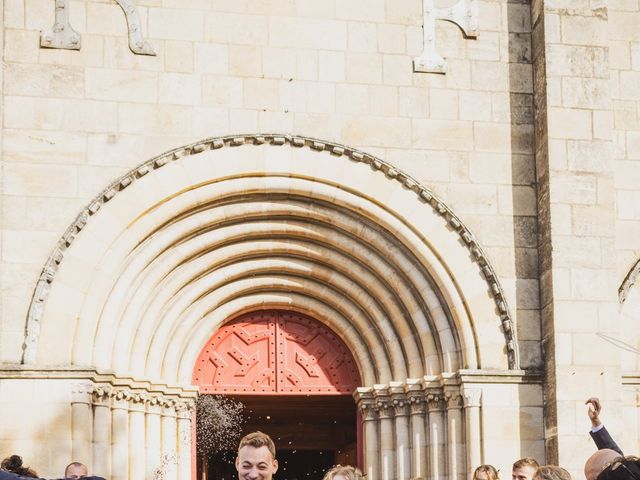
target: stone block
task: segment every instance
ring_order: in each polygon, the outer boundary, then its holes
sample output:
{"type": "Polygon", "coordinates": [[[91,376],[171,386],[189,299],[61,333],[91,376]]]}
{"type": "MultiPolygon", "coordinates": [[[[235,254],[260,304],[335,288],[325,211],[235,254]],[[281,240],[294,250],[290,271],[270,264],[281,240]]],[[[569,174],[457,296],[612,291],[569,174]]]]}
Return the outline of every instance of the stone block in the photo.
{"type": "Polygon", "coordinates": [[[199,43],[194,43],[194,52],[193,69],[196,73],[209,74],[227,74],[229,70],[229,49],[226,45],[210,43],[199,43]]]}
{"type": "Polygon", "coordinates": [[[429,95],[426,89],[410,87],[400,87],[398,91],[399,111],[399,115],[403,117],[426,118],[429,111],[429,95]]]}
{"type": "Polygon", "coordinates": [[[612,150],[611,142],[604,140],[593,140],[589,141],[575,140],[571,140],[567,142],[567,152],[568,168],[573,171],[580,172],[597,173],[606,172],[609,168],[612,157],[612,150]]]}
{"type": "Polygon", "coordinates": [[[301,80],[318,80],[318,55],[316,50],[299,49],[296,51],[297,63],[297,78],[301,80]]]}
{"type": "Polygon", "coordinates": [[[87,163],[91,165],[111,167],[131,167],[143,160],[144,138],[139,135],[107,134],[109,135],[97,134],[93,134],[88,136],[87,159],[87,163]]]}
{"type": "Polygon", "coordinates": [[[157,130],[157,108],[155,105],[145,104],[127,103],[123,102],[118,105],[118,125],[120,133],[131,134],[150,134],[157,130]]]}
{"type": "Polygon", "coordinates": [[[64,102],[64,114],[63,121],[66,129],[70,131],[85,132],[112,132],[117,130],[118,114],[118,104],[114,102],[86,100],[68,100],[64,102]]]}
{"type": "Polygon", "coordinates": [[[230,45],[228,53],[229,56],[228,61],[228,67],[230,75],[241,77],[258,77],[262,76],[262,53],[260,47],[250,46],[242,46],[230,45]]]}
{"type": "Polygon", "coordinates": [[[275,110],[279,108],[280,102],[279,94],[280,88],[280,81],[273,79],[248,78],[244,80],[243,95],[245,108],[261,110],[264,109],[271,110],[275,110]]]}
{"type": "Polygon", "coordinates": [[[54,8],[51,3],[44,0],[24,0],[24,6],[25,22],[24,27],[29,30],[34,30],[38,31],[45,30],[51,27],[54,13],[54,8]]]}
{"type": "Polygon", "coordinates": [[[319,138],[328,139],[333,139],[337,141],[342,141],[342,121],[336,121],[336,115],[296,113],[294,119],[295,131],[302,134],[309,132],[316,132],[316,136],[319,138]]]}
{"type": "Polygon", "coordinates": [[[609,25],[607,25],[607,20],[597,16],[561,15],[562,42],[566,44],[597,46],[608,46],[608,31],[607,26],[612,26],[611,17],[609,17],[609,25]]]}
{"type": "Polygon", "coordinates": [[[574,78],[568,77],[562,79],[562,92],[563,106],[571,108],[607,109],[611,106],[609,94],[610,90],[609,80],[588,78],[574,78]]]}
{"type": "Polygon", "coordinates": [[[499,62],[479,61],[473,61],[471,64],[471,79],[474,90],[489,91],[506,91],[509,87],[509,68],[507,64],[499,62]]]}
{"type": "Polygon", "coordinates": [[[636,27],[640,24],[640,11],[629,12],[617,11],[610,9],[608,11],[609,37],[611,40],[632,41],[640,41],[640,33],[636,27]]]}
{"type": "Polygon", "coordinates": [[[258,131],[258,116],[257,112],[253,110],[235,109],[229,109],[229,131],[237,132],[254,131],[258,131]]]}
{"type": "Polygon", "coordinates": [[[21,128],[43,130],[56,130],[62,127],[64,115],[64,101],[60,99],[45,98],[37,97],[6,96],[4,100],[4,128],[21,128]]]}
{"type": "Polygon", "coordinates": [[[370,93],[371,113],[375,115],[382,115],[392,117],[398,117],[398,90],[396,87],[388,86],[379,86],[375,85],[370,87],[370,93]]]}
{"type": "Polygon", "coordinates": [[[382,56],[378,54],[353,52],[347,52],[346,57],[346,71],[347,81],[355,83],[374,84],[379,84],[382,80],[382,56]]]}
{"type": "Polygon", "coordinates": [[[450,184],[447,188],[447,196],[444,201],[448,201],[450,206],[460,213],[469,214],[496,214],[498,210],[498,199],[496,186],[490,185],[468,185],[450,184]]]}
{"type": "Polygon", "coordinates": [[[422,26],[422,2],[418,0],[385,0],[386,6],[386,23],[405,25],[409,25],[422,26]]]}
{"type": "Polygon", "coordinates": [[[412,119],[412,143],[415,148],[441,149],[446,150],[469,151],[473,150],[473,134],[472,123],[464,121],[412,119]]]}
{"type": "Polygon", "coordinates": [[[86,162],[86,135],[81,133],[53,131],[26,130],[22,129],[18,130],[5,129],[3,133],[4,161],[9,162],[31,163],[80,164],[86,162]]]}
{"type": "MultiPolygon", "coordinates": [[[[252,45],[259,46],[269,44],[269,30],[268,17],[261,15],[250,15],[244,14],[224,13],[215,11],[206,14],[205,21],[205,39],[211,42],[223,44],[252,45]]],[[[291,46],[296,45],[293,42],[291,46]]]]}
{"type": "Polygon", "coordinates": [[[341,136],[344,143],[360,146],[399,147],[409,147],[411,139],[407,133],[410,129],[412,122],[408,119],[367,116],[346,118],[343,123],[341,136]]]}
{"type": "Polygon", "coordinates": [[[336,0],[336,14],[337,18],[355,21],[366,21],[371,22],[384,23],[386,14],[385,9],[385,0],[336,0]]]}
{"type": "Polygon", "coordinates": [[[411,86],[413,82],[413,76],[412,61],[410,57],[405,55],[387,55],[383,55],[383,80],[385,84],[397,86],[411,86]]]}
{"type": "Polygon", "coordinates": [[[395,54],[404,54],[406,51],[406,27],[402,25],[386,24],[377,24],[378,51],[382,53],[395,54]]]}
{"type": "Polygon", "coordinates": [[[640,191],[636,190],[619,190],[617,193],[617,203],[618,218],[625,220],[640,220],[640,191]]]}
{"type": "Polygon", "coordinates": [[[310,82],[306,84],[307,90],[307,97],[306,108],[309,113],[333,113],[335,110],[335,102],[336,96],[334,83],[310,82]]]}
{"type": "Polygon", "coordinates": [[[344,51],[347,47],[347,25],[344,21],[321,19],[286,17],[271,16],[269,20],[269,42],[272,46],[283,47],[293,47],[344,51]]]}
{"type": "Polygon", "coordinates": [[[306,17],[335,18],[336,10],[335,2],[318,2],[314,0],[296,0],[295,9],[297,15],[306,17]]]}
{"type": "Polygon", "coordinates": [[[39,32],[30,30],[26,30],[4,29],[4,61],[9,62],[38,63],[39,55],[39,32]]]}
{"type": "MultiPolygon", "coordinates": [[[[78,195],[87,201],[93,198],[121,175],[125,173],[128,167],[120,167],[96,165],[90,165],[88,166],[82,166],[78,168],[78,195]]],[[[101,162],[104,164],[108,163],[103,159],[97,159],[96,163],[101,162]]]]}
{"type": "MultiPolygon", "coordinates": [[[[117,36],[127,36],[127,25],[125,17],[121,8],[115,3],[90,3],[86,4],[87,26],[86,32],[91,34],[117,36]]],[[[75,10],[75,5],[71,5],[70,11],[75,10]]],[[[74,23],[71,24],[76,28],[74,23]]]]}
{"type": "Polygon", "coordinates": [[[156,73],[151,72],[109,69],[87,68],[85,71],[85,82],[86,94],[88,98],[103,100],[133,102],[145,102],[156,103],[158,96],[158,78],[156,73]]]}
{"type": "Polygon", "coordinates": [[[587,110],[556,108],[550,108],[548,111],[548,132],[549,138],[568,139],[577,139],[588,140],[592,138],[591,113],[587,110]]]}
{"type": "Polygon", "coordinates": [[[377,39],[377,27],[375,23],[353,22],[348,22],[348,50],[352,52],[378,52],[377,39]]]}
{"type": "Polygon", "coordinates": [[[481,92],[470,90],[472,91],[460,91],[458,95],[459,97],[459,115],[461,120],[492,121],[492,94],[488,92],[481,92]]]}
{"type": "Polygon", "coordinates": [[[227,108],[203,107],[197,107],[192,110],[192,131],[193,135],[199,138],[204,138],[214,136],[219,136],[227,134],[230,130],[229,125],[229,116],[227,108]]]}
{"type": "Polygon", "coordinates": [[[602,78],[598,73],[598,64],[606,59],[607,51],[604,47],[557,44],[546,44],[547,74],[552,77],[559,76],[589,77],[596,76],[602,78]]]}
{"type": "Polygon", "coordinates": [[[601,269],[579,268],[571,268],[571,292],[572,298],[576,300],[603,301],[611,300],[615,287],[611,286],[610,278],[609,274],[601,269]]]}
{"type": "Polygon", "coordinates": [[[550,194],[552,203],[587,204],[595,204],[597,200],[597,177],[590,175],[572,175],[555,172],[550,181],[550,194]]]}
{"type": "MultiPolygon", "coordinates": [[[[165,47],[164,51],[165,55],[165,71],[179,73],[189,73],[194,71],[194,44],[191,42],[169,41],[165,41],[165,47]]],[[[206,72],[209,73],[218,73],[216,72],[206,72]]]]}
{"type": "Polygon", "coordinates": [[[640,100],[640,89],[637,87],[640,83],[640,71],[621,71],[619,74],[619,98],[625,100],[633,100],[637,101],[640,100]]]}
{"type": "Polygon", "coordinates": [[[320,51],[318,54],[318,77],[320,81],[340,82],[344,82],[346,77],[345,70],[345,56],[344,52],[320,51]]]}
{"type": "Polygon", "coordinates": [[[572,210],[572,224],[574,235],[589,236],[608,237],[613,235],[615,219],[614,213],[610,207],[575,205],[572,210]]]}
{"type": "Polygon", "coordinates": [[[152,8],[148,9],[149,37],[168,40],[191,41],[200,41],[204,40],[204,30],[205,20],[202,12],[185,9],[152,8]]]}
{"type": "Polygon", "coordinates": [[[631,69],[632,61],[629,41],[610,41],[609,60],[609,68],[617,70],[627,70],[631,69]]]}
{"type": "Polygon", "coordinates": [[[638,128],[638,116],[636,107],[636,103],[633,101],[613,100],[614,124],[614,128],[621,130],[632,130],[638,128]]]}
{"type": "Polygon", "coordinates": [[[429,96],[430,113],[429,118],[434,119],[444,119],[455,120],[459,118],[459,92],[455,90],[433,88],[428,90],[429,96]]]}
{"type": "Polygon", "coordinates": [[[159,76],[159,83],[158,96],[159,102],[167,104],[190,105],[196,105],[201,103],[201,84],[199,76],[177,73],[161,73],[159,76]]]}
{"type": "Polygon", "coordinates": [[[606,110],[602,111],[593,111],[593,135],[595,139],[608,140],[612,139],[613,131],[614,116],[612,110],[606,110]]]}
{"type": "MultiPolygon", "coordinates": [[[[630,68],[635,71],[640,71],[640,41],[632,42],[630,46],[631,54],[631,65],[626,68],[630,68]]],[[[620,68],[623,69],[625,68],[620,68]]]]}
{"type": "Polygon", "coordinates": [[[473,128],[474,132],[474,150],[479,151],[488,152],[507,153],[511,151],[511,126],[507,124],[503,124],[483,122],[474,122],[473,128]]]}
{"type": "Polygon", "coordinates": [[[258,121],[259,131],[264,132],[289,132],[294,131],[294,113],[274,112],[259,112],[258,121]]]}
{"type": "Polygon", "coordinates": [[[305,112],[307,105],[307,82],[290,81],[292,82],[280,82],[280,103],[284,112],[305,112]]]}

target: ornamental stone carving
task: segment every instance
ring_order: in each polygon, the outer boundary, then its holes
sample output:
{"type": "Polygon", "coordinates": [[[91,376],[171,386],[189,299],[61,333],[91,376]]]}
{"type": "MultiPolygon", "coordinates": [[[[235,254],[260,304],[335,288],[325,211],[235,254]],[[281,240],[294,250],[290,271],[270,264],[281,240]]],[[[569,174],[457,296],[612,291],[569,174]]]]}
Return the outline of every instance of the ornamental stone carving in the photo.
{"type": "Polygon", "coordinates": [[[448,21],[455,24],[463,31],[466,38],[477,38],[478,34],[478,9],[477,0],[460,0],[452,6],[445,8],[436,8],[434,4],[434,0],[423,0],[423,50],[419,57],[414,58],[414,72],[437,73],[445,74],[447,70],[446,60],[437,52],[435,25],[436,20],[448,21]]]}

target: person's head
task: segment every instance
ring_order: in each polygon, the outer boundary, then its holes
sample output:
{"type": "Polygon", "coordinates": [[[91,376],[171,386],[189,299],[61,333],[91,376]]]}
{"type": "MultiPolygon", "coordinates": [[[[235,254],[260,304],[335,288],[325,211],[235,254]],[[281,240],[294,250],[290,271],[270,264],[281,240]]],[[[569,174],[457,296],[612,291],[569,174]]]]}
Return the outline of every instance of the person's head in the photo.
{"type": "Polygon", "coordinates": [[[473,480],[498,480],[499,478],[497,469],[493,466],[488,464],[484,464],[477,467],[473,475],[473,480]]]}
{"type": "Polygon", "coordinates": [[[512,470],[512,480],[533,480],[537,475],[540,467],[538,462],[532,458],[526,457],[516,461],[513,465],[512,470]]]}
{"type": "Polygon", "coordinates": [[[539,468],[539,478],[542,480],[572,480],[570,473],[565,469],[561,467],[553,465],[544,465],[539,468]]]}
{"type": "Polygon", "coordinates": [[[65,468],[64,475],[65,478],[78,479],[83,478],[88,476],[88,471],[87,467],[83,464],[78,462],[72,462],[65,468]]]}
{"type": "Polygon", "coordinates": [[[604,449],[598,451],[588,459],[585,465],[585,476],[587,480],[640,480],[640,460],[638,457],[630,456],[623,457],[613,450],[604,449]],[[615,452],[615,456],[611,453],[615,452]]]}
{"type": "Polygon", "coordinates": [[[12,455],[4,459],[0,464],[0,469],[10,472],[14,473],[21,476],[26,477],[38,478],[37,473],[32,469],[28,467],[24,467],[22,458],[18,455],[12,455]]]}
{"type": "Polygon", "coordinates": [[[257,431],[247,435],[241,439],[235,464],[240,480],[271,480],[278,468],[278,463],[276,459],[276,453],[275,444],[269,436],[259,431],[257,431]]]}
{"type": "Polygon", "coordinates": [[[336,465],[324,474],[323,480],[361,480],[364,478],[360,470],[352,466],[346,466],[336,465]]]}

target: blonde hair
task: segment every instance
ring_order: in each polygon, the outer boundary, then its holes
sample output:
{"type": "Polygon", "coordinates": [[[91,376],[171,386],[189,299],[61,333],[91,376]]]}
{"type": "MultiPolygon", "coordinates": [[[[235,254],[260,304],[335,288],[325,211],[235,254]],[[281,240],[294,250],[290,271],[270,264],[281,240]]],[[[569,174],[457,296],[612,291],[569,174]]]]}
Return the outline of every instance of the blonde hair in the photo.
{"type": "Polygon", "coordinates": [[[484,464],[477,467],[473,475],[473,479],[476,480],[478,473],[486,473],[489,479],[490,480],[499,480],[498,470],[493,466],[488,464],[484,464]]]}
{"type": "Polygon", "coordinates": [[[364,476],[360,470],[352,466],[347,465],[347,466],[336,465],[328,471],[326,473],[323,478],[323,480],[332,480],[338,475],[342,475],[348,480],[363,480],[364,476]]]}

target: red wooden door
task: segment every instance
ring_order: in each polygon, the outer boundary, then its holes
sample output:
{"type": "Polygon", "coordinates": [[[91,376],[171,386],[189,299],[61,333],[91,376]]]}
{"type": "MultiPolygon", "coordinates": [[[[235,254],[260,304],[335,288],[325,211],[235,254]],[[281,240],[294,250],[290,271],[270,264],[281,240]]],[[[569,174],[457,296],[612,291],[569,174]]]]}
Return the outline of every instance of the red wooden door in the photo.
{"type": "Polygon", "coordinates": [[[350,395],[360,383],[359,373],[349,350],[335,334],[321,323],[305,315],[286,311],[260,311],[243,315],[220,328],[206,344],[197,360],[193,378],[195,384],[199,385],[201,393],[249,394],[285,394],[350,395]]]}

